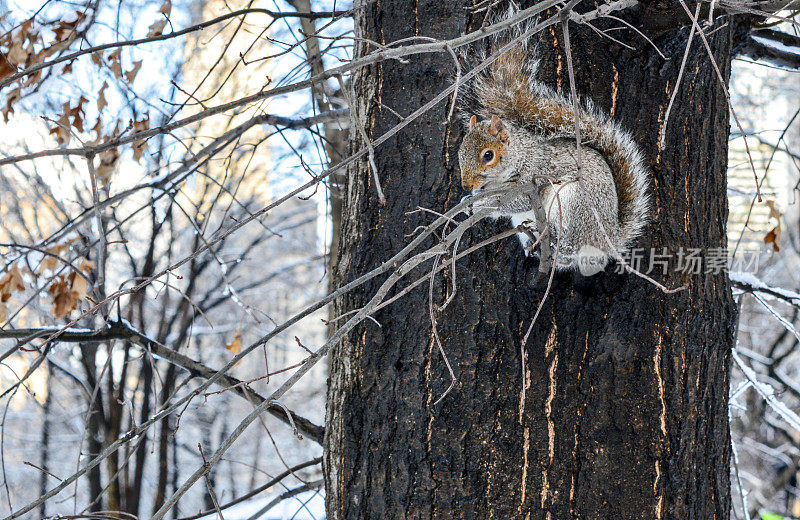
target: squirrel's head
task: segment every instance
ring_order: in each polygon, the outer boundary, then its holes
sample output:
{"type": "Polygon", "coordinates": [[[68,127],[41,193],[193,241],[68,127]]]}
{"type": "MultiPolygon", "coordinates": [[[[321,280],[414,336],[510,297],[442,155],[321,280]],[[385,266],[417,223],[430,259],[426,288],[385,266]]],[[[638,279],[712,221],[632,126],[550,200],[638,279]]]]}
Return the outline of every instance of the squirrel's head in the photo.
{"type": "Polygon", "coordinates": [[[472,191],[485,187],[491,180],[502,180],[502,174],[505,167],[503,158],[509,139],[509,133],[502,121],[495,115],[489,120],[479,122],[474,114],[470,120],[470,128],[463,140],[458,153],[462,185],[466,189],[472,191]]]}

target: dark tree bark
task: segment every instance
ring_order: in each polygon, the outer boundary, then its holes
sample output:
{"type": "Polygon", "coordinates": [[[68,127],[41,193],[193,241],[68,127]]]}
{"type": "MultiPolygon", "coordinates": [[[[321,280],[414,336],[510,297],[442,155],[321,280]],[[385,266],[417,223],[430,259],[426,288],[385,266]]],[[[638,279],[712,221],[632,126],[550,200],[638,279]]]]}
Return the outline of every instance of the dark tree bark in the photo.
{"type": "MultiPolygon", "coordinates": [[[[727,410],[729,352],[733,341],[735,311],[725,271],[685,275],[675,271],[655,277],[668,286],[688,285],[682,293],[666,294],[640,278],[608,271],[587,279],[576,275],[557,275],[520,360],[520,345],[544,293],[527,282],[537,265],[524,257],[516,239],[509,239],[472,254],[458,264],[457,296],[438,317],[438,331],[459,379],[454,390],[434,406],[451,381],[434,343],[424,287],[374,315],[381,326],[365,321],[332,353],[325,448],[328,516],[331,520],[416,519],[728,519],[730,449],[727,410]]],[[[687,28],[662,32],[654,41],[671,60],[665,61],[645,40],[630,31],[615,31],[613,36],[635,47],[629,50],[573,23],[570,29],[578,93],[591,98],[633,133],[653,169],[654,220],[637,246],[678,253],[679,248],[725,247],[728,112],[724,90],[697,36],[666,131],[666,146],[660,151],[657,143],[688,35],[687,28]]],[[[456,152],[464,129],[457,122],[446,123],[448,107],[443,103],[381,146],[376,158],[387,203],[380,205],[366,160],[349,170],[338,275],[339,284],[355,279],[402,249],[417,226],[431,222],[429,215],[407,212],[421,206],[441,211],[454,205],[464,194],[459,185],[456,152]]],[[[354,83],[371,138],[379,137],[399,121],[389,108],[406,116],[449,85],[453,63],[447,53],[381,63],[361,71],[354,83]]],[[[415,36],[453,38],[472,26],[463,2],[384,0],[357,3],[357,35],[382,44],[415,36]]],[[[541,34],[542,79],[568,93],[569,81],[560,25],[541,34]]],[[[708,38],[726,83],[737,21],[730,22],[708,38]]],[[[338,301],[336,315],[361,306],[376,292],[380,278],[338,301]]],[[[487,221],[469,232],[473,244],[509,226],[487,221]]],[[[434,297],[443,301],[445,286],[439,276],[434,297]]],[[[634,24],[648,13],[624,13],[634,24]]]]}
{"type": "MultiPolygon", "coordinates": [[[[134,515],[138,515],[140,507],[140,502],[139,498],[142,492],[142,486],[144,475],[144,469],[148,453],[148,447],[147,436],[144,441],[140,442],[136,448],[135,463],[132,481],[127,490],[127,508],[130,513],[134,515]]],[[[151,409],[151,395],[153,391],[153,365],[149,359],[143,361],[138,380],[142,382],[142,395],[139,416],[140,424],[149,418],[151,409]]]]}
{"type": "MultiPolygon", "coordinates": [[[[98,389],[92,399],[88,401],[87,422],[86,426],[87,432],[87,456],[93,458],[98,456],[103,447],[102,440],[103,426],[105,422],[102,399],[102,394],[98,389]]],[[[100,383],[97,378],[97,368],[95,364],[95,357],[98,346],[90,344],[81,344],[81,361],[83,365],[89,388],[95,389],[100,383]]],[[[103,492],[101,466],[97,465],[88,472],[89,487],[89,496],[91,500],[90,511],[98,511],[103,510],[102,497],[103,492]]]]}
{"type": "MultiPolygon", "coordinates": [[[[44,495],[47,491],[50,455],[51,413],[52,404],[53,378],[53,374],[52,369],[48,369],[46,379],[46,395],[42,410],[43,420],[40,441],[40,466],[42,469],[39,479],[39,491],[40,495],[44,495]]],[[[41,518],[47,517],[47,504],[44,500],[39,507],[39,514],[41,518]]]]}

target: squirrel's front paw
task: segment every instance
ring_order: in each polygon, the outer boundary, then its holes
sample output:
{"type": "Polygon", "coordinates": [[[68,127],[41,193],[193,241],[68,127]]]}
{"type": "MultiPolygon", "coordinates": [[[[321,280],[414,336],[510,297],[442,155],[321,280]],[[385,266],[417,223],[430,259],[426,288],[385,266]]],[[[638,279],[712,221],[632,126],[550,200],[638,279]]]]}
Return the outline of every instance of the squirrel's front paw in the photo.
{"type": "MultiPolygon", "coordinates": [[[[469,205],[469,206],[464,207],[463,212],[468,215],[472,215],[474,213],[474,209],[473,205],[469,205]]],[[[462,203],[472,198],[472,194],[470,194],[463,196],[459,203],[462,203]]]]}

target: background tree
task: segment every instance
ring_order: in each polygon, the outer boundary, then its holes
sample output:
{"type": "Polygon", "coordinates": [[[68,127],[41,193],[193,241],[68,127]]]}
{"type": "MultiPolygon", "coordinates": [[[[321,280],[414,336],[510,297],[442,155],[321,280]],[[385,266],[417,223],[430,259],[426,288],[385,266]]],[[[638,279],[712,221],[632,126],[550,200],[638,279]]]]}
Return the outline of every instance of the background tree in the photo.
{"type": "MultiPolygon", "coordinates": [[[[522,256],[514,240],[494,244],[455,265],[456,282],[447,269],[432,287],[431,315],[424,287],[406,295],[405,305],[377,312],[337,348],[332,359],[326,442],[328,509],[331,518],[728,518],[731,505],[729,481],[728,377],[736,314],[724,266],[715,268],[713,256],[725,247],[727,142],[729,133],[727,92],[731,58],[757,19],[718,11],[699,37],[687,5],[680,3],[670,6],[641,4],[617,14],[630,28],[603,33],[620,22],[597,21],[590,27],[573,14],[596,12],[580,3],[574,13],[563,11],[539,34],[543,79],[568,95],[571,86],[606,110],[634,134],[654,172],[654,218],[639,246],[673,253],[690,248],[702,249],[703,267],[699,274],[679,274],[674,263],[659,283],[687,289],[669,295],[641,278],[607,272],[589,279],[557,274],[549,290],[536,290],[529,282],[536,263],[522,256]],[[456,386],[443,398],[451,379],[436,346],[440,340],[457,375],[456,386]],[[437,307],[457,288],[456,296],[443,311],[437,307]],[[695,40],[684,62],[681,58],[689,39],[695,40]]],[[[386,260],[430,217],[417,206],[443,211],[461,198],[455,152],[464,127],[448,118],[444,102],[384,144],[376,161],[387,202],[378,201],[367,160],[352,165],[349,175],[339,276],[342,286],[386,260]]],[[[452,57],[443,54],[409,62],[383,62],[362,70],[353,81],[371,140],[383,134],[411,110],[443,91],[451,82],[452,57]]],[[[367,42],[431,37],[454,38],[486,21],[484,10],[457,1],[413,4],[392,1],[366,5],[356,19],[357,34],[367,42]]],[[[381,283],[368,283],[339,300],[339,314],[365,306],[381,283]]],[[[501,230],[503,225],[481,224],[461,246],[466,247],[501,230]]],[[[369,53],[369,43],[360,43],[357,56],[369,53]]]]}

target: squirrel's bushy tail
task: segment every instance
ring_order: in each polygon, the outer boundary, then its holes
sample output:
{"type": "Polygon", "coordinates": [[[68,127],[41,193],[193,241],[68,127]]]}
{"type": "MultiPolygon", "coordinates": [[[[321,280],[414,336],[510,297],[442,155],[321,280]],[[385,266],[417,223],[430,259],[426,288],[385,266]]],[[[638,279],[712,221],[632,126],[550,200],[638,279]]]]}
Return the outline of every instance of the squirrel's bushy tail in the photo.
{"type": "MultiPolygon", "coordinates": [[[[532,133],[547,138],[575,138],[575,109],[571,100],[536,80],[538,58],[535,46],[532,41],[521,41],[506,52],[473,80],[465,85],[461,94],[460,115],[466,124],[474,113],[484,120],[495,114],[502,120],[526,129],[532,133]]],[[[602,154],[610,166],[617,190],[619,231],[618,243],[624,247],[640,234],[649,217],[650,203],[648,192],[650,174],[639,149],[630,134],[608,116],[588,102],[578,107],[582,145],[593,148],[602,154]]],[[[492,54],[528,30],[524,25],[520,28],[500,34],[491,41],[492,54]]],[[[468,61],[476,64],[488,57],[486,52],[478,50],[467,56],[468,61]]]]}

